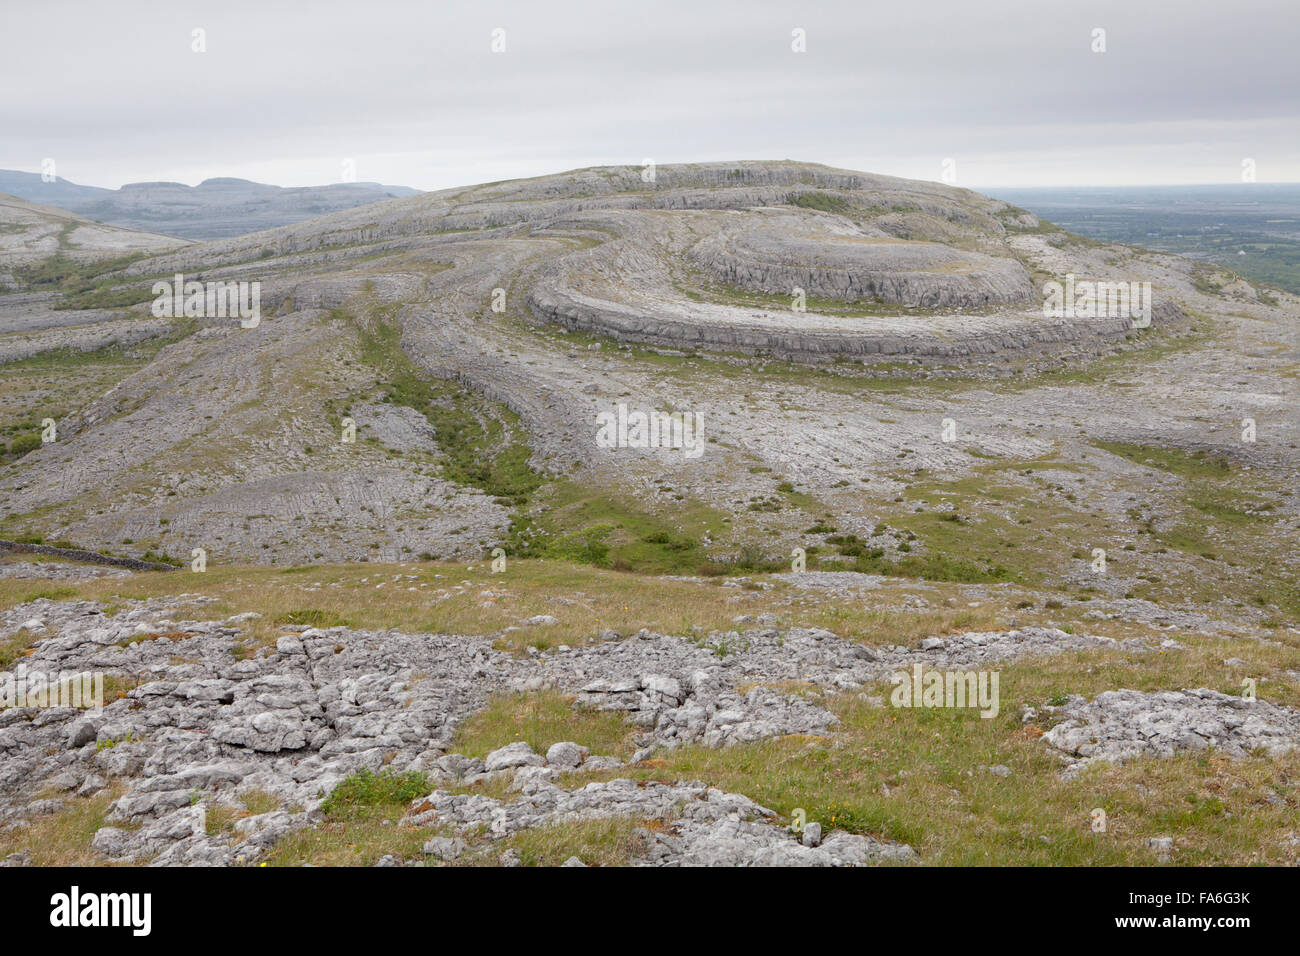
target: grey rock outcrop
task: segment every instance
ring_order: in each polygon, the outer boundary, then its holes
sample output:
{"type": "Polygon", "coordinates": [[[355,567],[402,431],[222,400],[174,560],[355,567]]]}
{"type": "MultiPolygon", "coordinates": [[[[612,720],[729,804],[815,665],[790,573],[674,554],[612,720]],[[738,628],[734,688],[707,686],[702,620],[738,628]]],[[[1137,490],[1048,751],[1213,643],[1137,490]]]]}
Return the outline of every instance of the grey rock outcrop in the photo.
{"type": "MultiPolygon", "coordinates": [[[[490,694],[555,688],[574,694],[576,706],[626,714],[637,749],[633,761],[687,744],[721,747],[783,735],[834,733],[836,718],[814,699],[784,693],[762,684],[795,678],[831,690],[853,689],[918,660],[937,667],[1010,659],[1105,643],[1045,629],[949,636],[940,648],[864,648],[827,631],[799,628],[721,632],[696,640],[646,632],[521,658],[494,650],[486,637],[362,631],[348,628],[293,628],[250,658],[231,654],[257,614],[218,620],[193,619],[212,599],[185,595],[129,604],[111,615],[94,602],[35,601],[0,613],[0,642],[24,631],[36,638],[23,666],[41,672],[103,671],[128,685],[125,696],[89,713],[69,707],[14,707],[0,714],[0,821],[61,810],[62,800],[32,800],[42,788],[85,796],[120,787],[94,848],[110,859],[169,865],[231,865],[260,859],[282,836],[318,821],[321,802],[340,781],[359,770],[421,770],[439,787],[463,788],[503,778],[519,799],[496,800],[479,793],[436,791],[414,816],[431,826],[486,827],[498,837],[547,822],[615,816],[673,820],[674,831],[646,850],[648,862],[838,863],[896,858],[864,838],[831,833],[815,848],[765,822],[773,815],[746,798],[698,785],[637,784],[629,780],[592,784],[569,792],[557,783],[563,772],[614,770],[625,762],[564,740],[548,744],[543,756],[522,740],[507,744],[481,759],[447,752],[459,722],[486,706],[490,694]],[[250,789],[273,799],[276,807],[250,816],[240,800],[250,789]],[[223,807],[235,821],[210,833],[203,814],[223,807]],[[760,826],[722,824],[733,813],[760,826]]],[[[438,842],[430,856],[451,852],[438,842]]]]}
{"type": "Polygon", "coordinates": [[[1300,747],[1300,712],[1262,701],[1250,701],[1204,688],[1190,690],[1147,693],[1134,690],[1107,691],[1089,701],[1076,696],[1060,708],[1066,719],[1048,731],[1042,740],[1071,758],[1070,775],[1092,761],[1122,762],[1142,755],[1169,757],[1178,752],[1212,750],[1240,758],[1255,750],[1278,756],[1300,747]]]}

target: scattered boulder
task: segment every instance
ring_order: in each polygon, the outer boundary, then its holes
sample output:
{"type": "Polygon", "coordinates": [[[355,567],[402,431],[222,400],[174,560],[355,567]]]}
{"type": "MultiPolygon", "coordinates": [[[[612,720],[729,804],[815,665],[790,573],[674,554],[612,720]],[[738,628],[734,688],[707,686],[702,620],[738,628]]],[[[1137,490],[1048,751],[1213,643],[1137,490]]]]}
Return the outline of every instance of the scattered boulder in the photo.
{"type": "Polygon", "coordinates": [[[466,843],[459,838],[435,837],[427,841],[423,847],[423,853],[428,856],[432,856],[443,861],[451,861],[459,857],[466,850],[466,843]]]}
{"type": "Polygon", "coordinates": [[[484,763],[486,772],[492,772],[520,767],[538,767],[543,766],[545,762],[544,758],[535,753],[532,748],[527,742],[519,741],[493,751],[486,756],[484,763]]]}
{"type": "Polygon", "coordinates": [[[800,838],[802,846],[815,848],[821,844],[822,840],[822,825],[816,822],[806,823],[800,838]]]}
{"type": "Polygon", "coordinates": [[[565,769],[573,769],[578,767],[586,756],[585,749],[572,742],[558,742],[549,747],[545,756],[545,763],[549,766],[565,769]]]}

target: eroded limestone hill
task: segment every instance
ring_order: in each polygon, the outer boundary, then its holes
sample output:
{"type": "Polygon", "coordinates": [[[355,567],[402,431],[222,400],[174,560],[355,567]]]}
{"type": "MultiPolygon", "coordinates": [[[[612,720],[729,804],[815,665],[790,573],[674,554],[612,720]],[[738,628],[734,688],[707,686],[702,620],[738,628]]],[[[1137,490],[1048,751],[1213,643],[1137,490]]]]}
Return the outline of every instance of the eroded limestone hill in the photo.
{"type": "MultiPolygon", "coordinates": [[[[31,368],[1,397],[5,425],[56,417],[59,437],[0,469],[0,532],[54,536],[127,553],[207,551],[213,560],[291,562],[513,553],[562,553],[614,561],[596,538],[609,532],[615,558],[686,571],[749,549],[765,560],[800,545],[824,549],[823,559],[886,563],[931,574],[1081,574],[1081,542],[1181,522],[1187,489],[1160,483],[1102,445],[1224,452],[1254,480],[1294,476],[1295,416],[1287,414],[1287,371],[1296,353],[1295,301],[1261,301],[1246,284],[1216,285],[1190,260],[1078,239],[1010,205],[966,190],[791,161],[668,166],[599,168],[396,199],[273,230],[145,256],[97,277],[75,302],[91,311],[35,311],[31,301],[0,300],[0,360],[82,355],[55,370],[31,368]],[[158,319],[149,314],[152,283],[181,273],[191,279],[260,281],[263,320],[253,329],[229,319],[158,319]],[[1044,318],[1042,286],[1072,274],[1082,280],[1151,283],[1152,327],[1138,328],[1129,316],[1044,318]],[[622,406],[699,416],[707,450],[696,459],[670,448],[601,446],[596,419],[622,406]],[[1041,526],[1029,507],[1064,508],[1071,516],[1045,539],[1026,537],[1041,526]],[[952,496],[1001,488],[965,525],[952,496]],[[1245,417],[1267,424],[1268,441],[1244,444],[1236,438],[1245,417]],[[77,381],[100,368],[76,398],[55,402],[50,384],[77,381]],[[106,342],[131,358],[96,366],[106,342]],[[924,563],[946,550],[957,564],[924,563]],[[1012,556],[999,549],[1026,536],[1012,556]]],[[[1186,546],[1188,578],[1218,545],[1186,546]]],[[[1277,499],[1272,516],[1294,522],[1294,500],[1277,499]]],[[[1150,571],[1138,559],[1116,589],[1150,571]]],[[[25,293],[58,297],[58,285],[25,293]]]]}
{"type": "Polygon", "coordinates": [[[0,272],[6,272],[17,266],[27,265],[58,256],[82,262],[119,257],[132,253],[153,252],[186,245],[188,241],[168,236],[107,225],[61,209],[28,201],[0,192],[0,272]]]}

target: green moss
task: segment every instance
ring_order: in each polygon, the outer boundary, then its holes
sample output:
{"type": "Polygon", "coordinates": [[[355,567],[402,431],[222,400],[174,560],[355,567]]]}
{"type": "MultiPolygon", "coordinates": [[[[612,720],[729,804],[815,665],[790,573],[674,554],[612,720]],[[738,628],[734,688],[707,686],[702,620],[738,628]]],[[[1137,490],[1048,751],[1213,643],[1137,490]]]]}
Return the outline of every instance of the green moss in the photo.
{"type": "Polygon", "coordinates": [[[527,464],[532,454],[516,415],[503,406],[468,391],[456,382],[425,376],[400,348],[400,328],[391,320],[392,309],[374,311],[369,323],[355,322],[361,345],[361,359],[382,374],[383,401],[415,409],[426,417],[434,429],[437,443],[445,457],[441,466],[445,479],[477,488],[518,508],[547,480],[527,464]]]}

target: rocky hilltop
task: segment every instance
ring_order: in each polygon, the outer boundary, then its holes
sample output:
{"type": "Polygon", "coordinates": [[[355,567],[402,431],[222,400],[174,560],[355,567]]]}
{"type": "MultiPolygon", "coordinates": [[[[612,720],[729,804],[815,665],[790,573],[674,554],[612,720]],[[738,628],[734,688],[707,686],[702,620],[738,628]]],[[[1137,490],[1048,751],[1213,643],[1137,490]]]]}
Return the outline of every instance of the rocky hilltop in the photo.
{"type": "MultiPolygon", "coordinates": [[[[1186,260],[1082,242],[1003,202],[949,187],[791,162],[666,166],[653,170],[604,168],[396,199],[254,234],[147,255],[83,283],[79,297],[52,311],[56,285],[36,285],[4,304],[10,334],[0,338],[0,355],[19,360],[47,351],[154,343],[151,361],[60,418],[60,438],[0,474],[7,527],[28,535],[73,525],[80,544],[185,554],[199,545],[231,559],[300,561],[404,554],[467,555],[502,543],[522,497],[500,480],[448,480],[447,449],[427,425],[428,404],[393,399],[393,374],[429,376],[456,394],[421,400],[485,424],[469,457],[503,453],[528,463],[521,487],[578,469],[597,483],[638,488],[643,475],[688,470],[692,495],[715,509],[768,500],[773,468],[827,503],[862,492],[857,476],[909,454],[908,467],[961,475],[989,454],[1041,455],[1061,446],[1055,428],[1086,412],[1096,438],[1193,435],[1204,444],[1204,410],[1192,392],[1176,403],[1118,404],[1106,392],[1045,393],[1030,426],[1022,396],[989,394],[974,402],[936,392],[904,404],[854,386],[854,367],[897,375],[1003,375],[1067,365],[1190,329],[1187,308],[1209,308],[1186,260]],[[592,422],[621,401],[650,408],[696,410],[711,432],[704,461],[598,447],[592,422]],[[227,320],[174,320],[150,315],[150,288],[178,273],[205,281],[258,281],[264,320],[253,330],[227,320]],[[1040,286],[1068,275],[1151,283],[1152,327],[1136,331],[1130,317],[1044,318],[1040,286]],[[763,375],[773,358],[803,362],[799,379],[763,375]],[[936,436],[945,417],[961,423],[962,441],[941,443],[936,436]],[[746,411],[737,416],[731,375],[744,369],[746,411]],[[362,440],[344,445],[336,433],[348,410],[362,440]],[[105,312],[66,308],[137,301],[105,312]],[[637,357],[642,346],[667,354],[651,361],[637,357]]],[[[756,509],[736,521],[781,524],[788,540],[794,525],[756,509]]],[[[1272,443],[1233,449],[1251,459],[1276,453],[1272,443]]],[[[891,475],[875,474],[872,492],[901,487],[891,475]]],[[[1253,387],[1238,420],[1265,399],[1253,387]]]]}
{"type": "Polygon", "coordinates": [[[0,270],[6,270],[8,284],[16,285],[12,275],[13,267],[37,263],[47,259],[61,257],[80,262],[119,258],[126,255],[176,248],[187,244],[185,240],[106,224],[51,206],[42,205],[0,193],[0,270]]]}

